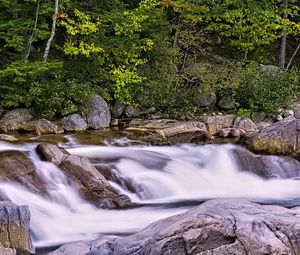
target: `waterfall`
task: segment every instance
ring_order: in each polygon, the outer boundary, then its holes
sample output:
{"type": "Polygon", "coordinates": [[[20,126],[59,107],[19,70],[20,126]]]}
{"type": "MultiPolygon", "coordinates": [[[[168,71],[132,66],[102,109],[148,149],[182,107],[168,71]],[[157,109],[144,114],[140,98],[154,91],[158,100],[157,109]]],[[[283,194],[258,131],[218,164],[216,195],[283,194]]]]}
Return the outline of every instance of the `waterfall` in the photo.
{"type": "Polygon", "coordinates": [[[47,194],[34,194],[19,184],[6,181],[0,181],[0,190],[5,193],[10,200],[19,205],[28,205],[31,212],[31,228],[35,245],[41,247],[59,244],[77,240],[92,239],[102,234],[110,234],[131,233],[139,230],[154,221],[185,211],[190,207],[181,203],[185,201],[201,201],[214,198],[235,197],[241,197],[256,201],[284,201],[297,200],[300,195],[300,184],[298,180],[286,179],[273,179],[267,180],[248,172],[242,171],[234,159],[232,151],[234,145],[211,145],[201,146],[188,144],[164,147],[140,145],[129,145],[125,147],[119,147],[109,144],[105,146],[83,146],[75,143],[64,147],[72,154],[89,158],[95,167],[108,166],[119,180],[110,180],[111,184],[117,189],[126,194],[134,201],[144,206],[135,209],[119,210],[107,210],[99,209],[83,199],[75,188],[70,185],[68,180],[61,170],[52,163],[41,161],[35,152],[35,144],[16,145],[0,142],[0,151],[13,150],[18,150],[26,152],[34,163],[38,174],[47,184],[47,194]]]}

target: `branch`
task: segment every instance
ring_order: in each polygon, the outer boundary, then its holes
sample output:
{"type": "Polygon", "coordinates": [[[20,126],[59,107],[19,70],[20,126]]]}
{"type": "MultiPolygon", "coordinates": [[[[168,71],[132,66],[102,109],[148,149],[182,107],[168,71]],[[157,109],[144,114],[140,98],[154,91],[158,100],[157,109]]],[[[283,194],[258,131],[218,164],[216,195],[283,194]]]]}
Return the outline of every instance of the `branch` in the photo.
{"type": "Polygon", "coordinates": [[[286,69],[290,69],[289,68],[293,60],[297,53],[300,48],[300,43],[299,43],[291,58],[286,68],[286,69]]]}

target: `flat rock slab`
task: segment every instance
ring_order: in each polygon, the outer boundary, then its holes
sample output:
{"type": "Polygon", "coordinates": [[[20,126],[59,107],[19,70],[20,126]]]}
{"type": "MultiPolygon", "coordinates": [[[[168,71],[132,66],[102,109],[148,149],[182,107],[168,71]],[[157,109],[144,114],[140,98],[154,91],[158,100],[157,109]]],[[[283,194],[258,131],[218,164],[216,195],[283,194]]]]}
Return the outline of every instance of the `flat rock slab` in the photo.
{"type": "MultiPolygon", "coordinates": [[[[288,209],[278,206],[264,206],[241,199],[217,199],[211,200],[185,213],[167,218],[154,223],[138,233],[122,238],[117,238],[100,243],[97,247],[93,241],[90,247],[90,251],[82,253],[82,255],[155,255],[226,255],[232,254],[237,255],[260,255],[264,254],[279,255],[300,255],[300,212],[297,208],[293,209],[288,209]]],[[[63,255],[70,255],[70,253],[56,253],[63,255]]]]}

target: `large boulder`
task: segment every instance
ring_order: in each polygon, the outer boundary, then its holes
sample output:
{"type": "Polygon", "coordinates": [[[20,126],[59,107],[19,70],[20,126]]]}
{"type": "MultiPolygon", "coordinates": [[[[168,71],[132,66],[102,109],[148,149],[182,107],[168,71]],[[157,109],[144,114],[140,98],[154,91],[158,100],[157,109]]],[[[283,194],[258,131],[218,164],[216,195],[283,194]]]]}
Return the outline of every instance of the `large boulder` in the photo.
{"type": "Polygon", "coordinates": [[[92,164],[88,159],[70,154],[62,149],[61,149],[55,145],[45,144],[41,144],[37,146],[37,150],[40,155],[44,159],[55,164],[63,170],[69,180],[71,180],[85,198],[91,201],[97,206],[101,208],[111,209],[114,208],[126,208],[134,206],[126,195],[119,194],[109,183],[106,179],[92,164]]]}
{"type": "Polygon", "coordinates": [[[18,130],[22,124],[26,123],[32,120],[33,118],[33,113],[32,109],[24,108],[16,108],[5,113],[1,119],[0,122],[0,131],[6,132],[11,131],[18,130]]]}
{"type": "Polygon", "coordinates": [[[116,101],[113,107],[112,114],[113,117],[117,118],[121,117],[121,116],[125,110],[126,106],[125,104],[120,102],[120,100],[116,100],[116,101]]]}
{"type": "Polygon", "coordinates": [[[0,180],[7,180],[19,183],[23,185],[28,189],[34,192],[41,192],[46,190],[46,186],[44,182],[40,176],[36,172],[35,167],[31,160],[27,156],[27,155],[22,152],[18,151],[7,151],[3,152],[0,152],[0,180]]]}
{"type": "MultiPolygon", "coordinates": [[[[90,250],[79,255],[94,255],[98,254],[105,255],[160,255],[164,254],[169,255],[227,255],[231,254],[240,255],[258,255],[262,254],[285,255],[295,255],[300,254],[300,248],[298,244],[300,237],[300,210],[296,209],[288,209],[278,206],[261,205],[241,199],[217,199],[206,202],[199,206],[185,213],[166,218],[152,224],[141,231],[132,235],[122,238],[117,238],[104,242],[100,242],[97,246],[97,241],[90,243],[90,250]]],[[[69,253],[52,253],[54,254],[69,255],[69,253]]]]}
{"type": "Polygon", "coordinates": [[[256,152],[267,154],[287,155],[294,156],[300,156],[300,138],[299,134],[300,126],[300,119],[286,119],[269,126],[264,128],[259,132],[251,134],[246,138],[245,142],[248,148],[253,151],[256,152]]]}
{"type": "Polygon", "coordinates": [[[235,115],[227,114],[229,115],[222,115],[208,116],[204,116],[200,119],[206,124],[207,130],[211,135],[217,135],[220,131],[221,129],[226,128],[232,127],[233,124],[235,119],[235,115]]]}
{"type": "Polygon", "coordinates": [[[246,131],[247,132],[253,132],[258,131],[258,126],[250,119],[249,118],[245,118],[237,117],[234,122],[233,125],[233,127],[242,129],[246,131]]]}
{"type": "Polygon", "coordinates": [[[109,127],[111,119],[111,116],[109,108],[106,102],[103,98],[98,95],[94,95],[90,100],[87,105],[87,106],[85,114],[87,122],[89,128],[95,129],[106,128],[104,127],[109,127]]]}
{"type": "Polygon", "coordinates": [[[51,134],[59,134],[64,132],[64,130],[59,126],[53,122],[50,121],[46,119],[41,119],[39,120],[32,121],[22,124],[18,129],[19,131],[26,132],[30,132],[34,133],[38,135],[51,134]]]}
{"type": "Polygon", "coordinates": [[[4,202],[0,202],[0,254],[3,255],[20,255],[27,255],[34,254],[35,250],[32,244],[30,235],[29,231],[30,223],[29,225],[30,217],[30,212],[27,206],[18,206],[10,202],[6,201],[4,202]]]}
{"type": "Polygon", "coordinates": [[[85,120],[78,114],[72,114],[68,116],[67,116],[65,120],[64,119],[63,129],[67,131],[82,131],[86,130],[88,126],[85,120]]]}
{"type": "Polygon", "coordinates": [[[261,155],[256,155],[246,149],[242,147],[234,147],[233,152],[234,156],[241,171],[251,172],[260,176],[267,179],[272,178],[300,178],[300,162],[291,157],[285,156],[285,157],[261,155]]]}

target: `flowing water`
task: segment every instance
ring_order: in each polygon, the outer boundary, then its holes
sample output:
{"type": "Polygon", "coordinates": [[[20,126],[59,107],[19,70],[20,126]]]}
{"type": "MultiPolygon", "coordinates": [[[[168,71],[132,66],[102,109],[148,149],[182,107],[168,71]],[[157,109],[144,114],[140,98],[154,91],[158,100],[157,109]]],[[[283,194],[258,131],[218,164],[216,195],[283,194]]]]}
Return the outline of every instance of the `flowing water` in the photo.
{"type": "Polygon", "coordinates": [[[50,246],[77,240],[93,239],[102,234],[128,234],[136,231],[159,219],[186,211],[192,206],[208,199],[230,197],[240,197],[263,203],[270,203],[299,205],[300,189],[300,180],[275,179],[265,180],[255,175],[241,170],[234,159],[232,151],[235,145],[208,145],[202,146],[187,144],[175,146],[148,146],[124,138],[110,142],[105,141],[102,145],[82,145],[72,136],[68,136],[59,144],[72,154],[87,157],[97,167],[108,166],[117,177],[117,181],[110,181],[114,187],[130,197],[133,202],[143,205],[137,209],[117,210],[105,210],[97,208],[79,196],[78,192],[71,186],[61,170],[52,163],[41,161],[35,152],[36,143],[28,143],[17,145],[0,142],[0,151],[17,150],[26,152],[35,164],[37,172],[48,184],[48,190],[47,195],[34,194],[18,184],[7,182],[0,182],[0,190],[6,194],[13,202],[19,205],[28,205],[31,212],[31,226],[34,243],[37,247],[50,246]]]}

